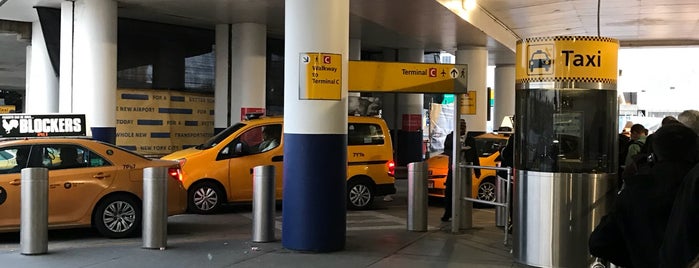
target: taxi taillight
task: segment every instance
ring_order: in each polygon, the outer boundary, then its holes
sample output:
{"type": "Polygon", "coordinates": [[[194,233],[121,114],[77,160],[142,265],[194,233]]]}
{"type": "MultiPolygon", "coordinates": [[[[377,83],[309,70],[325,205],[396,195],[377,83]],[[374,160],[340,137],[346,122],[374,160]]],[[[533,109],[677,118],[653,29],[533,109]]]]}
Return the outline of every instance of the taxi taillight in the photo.
{"type": "Polygon", "coordinates": [[[386,164],[388,169],[388,173],[390,176],[394,176],[395,174],[395,162],[393,160],[389,160],[386,164]]]}
{"type": "Polygon", "coordinates": [[[171,167],[168,169],[168,173],[170,177],[181,182],[183,179],[181,169],[178,167],[171,167]]]}

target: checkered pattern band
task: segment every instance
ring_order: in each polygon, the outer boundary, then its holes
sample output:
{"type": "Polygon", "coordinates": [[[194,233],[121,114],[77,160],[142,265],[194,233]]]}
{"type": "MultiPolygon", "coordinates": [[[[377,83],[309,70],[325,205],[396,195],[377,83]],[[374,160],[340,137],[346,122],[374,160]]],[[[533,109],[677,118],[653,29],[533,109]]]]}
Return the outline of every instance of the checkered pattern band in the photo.
{"type": "Polygon", "coordinates": [[[541,82],[568,82],[589,83],[617,84],[617,80],[615,79],[600,78],[580,77],[529,77],[522,79],[516,79],[516,83],[520,84],[524,83],[541,82]]]}
{"type": "Polygon", "coordinates": [[[605,42],[618,43],[620,42],[616,39],[606,37],[588,36],[553,36],[551,37],[541,37],[527,38],[523,40],[517,40],[517,45],[523,42],[532,43],[545,42],[568,41],[588,41],[605,42]]]}

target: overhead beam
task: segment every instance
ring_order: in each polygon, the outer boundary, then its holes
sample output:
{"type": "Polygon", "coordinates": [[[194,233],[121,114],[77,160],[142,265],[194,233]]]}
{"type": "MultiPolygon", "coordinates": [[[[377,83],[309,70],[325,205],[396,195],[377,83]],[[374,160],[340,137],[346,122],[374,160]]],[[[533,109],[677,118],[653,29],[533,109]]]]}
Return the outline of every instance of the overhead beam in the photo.
{"type": "Polygon", "coordinates": [[[517,41],[521,39],[517,34],[489,12],[484,9],[473,0],[435,0],[439,3],[447,8],[467,22],[471,24],[512,51],[515,51],[517,41]]]}

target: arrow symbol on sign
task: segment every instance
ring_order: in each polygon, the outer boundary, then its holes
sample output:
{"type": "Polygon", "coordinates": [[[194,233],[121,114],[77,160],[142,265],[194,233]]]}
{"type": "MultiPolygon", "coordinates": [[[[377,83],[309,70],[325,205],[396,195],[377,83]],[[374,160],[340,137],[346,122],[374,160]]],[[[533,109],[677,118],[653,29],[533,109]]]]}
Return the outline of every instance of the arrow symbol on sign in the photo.
{"type": "Polygon", "coordinates": [[[452,78],[456,78],[458,76],[458,72],[455,68],[453,69],[452,69],[450,73],[452,78]]]}
{"type": "Polygon", "coordinates": [[[302,62],[305,63],[309,63],[310,59],[311,58],[307,55],[303,55],[305,56],[302,56],[302,62]]]}

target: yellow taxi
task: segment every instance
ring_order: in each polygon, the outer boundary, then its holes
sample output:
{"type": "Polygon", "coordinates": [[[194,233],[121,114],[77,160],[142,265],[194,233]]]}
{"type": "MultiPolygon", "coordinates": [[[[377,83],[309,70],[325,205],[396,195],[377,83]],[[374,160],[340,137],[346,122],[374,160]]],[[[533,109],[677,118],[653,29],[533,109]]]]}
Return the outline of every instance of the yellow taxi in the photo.
{"type": "Polygon", "coordinates": [[[21,169],[29,167],[42,167],[48,169],[48,221],[50,229],[58,229],[93,226],[103,237],[118,238],[136,235],[140,232],[142,217],[143,169],[149,167],[168,167],[168,216],[186,212],[186,192],[181,182],[181,171],[177,162],[146,158],[138,154],[95,140],[84,138],[25,138],[0,141],[0,156],[7,159],[0,160],[0,219],[0,231],[5,232],[17,231],[20,227],[21,194],[21,169]]]}
{"type": "MultiPolygon", "coordinates": [[[[508,137],[501,134],[487,133],[474,137],[481,167],[482,166],[497,166],[497,160],[500,154],[500,150],[507,144],[508,137]]],[[[429,158],[427,161],[428,165],[428,195],[435,197],[444,197],[445,187],[445,183],[448,172],[449,159],[447,155],[441,154],[429,158]]],[[[495,170],[480,169],[480,177],[476,177],[474,173],[472,176],[472,183],[471,196],[478,199],[488,201],[496,201],[496,184],[497,176],[495,170]]]]}
{"type": "MultiPolygon", "coordinates": [[[[264,117],[246,120],[231,126],[202,144],[166,155],[163,159],[179,161],[183,171],[183,183],[188,193],[188,208],[191,212],[205,214],[216,212],[222,204],[237,202],[251,202],[253,195],[253,183],[251,170],[258,165],[273,165],[275,169],[276,199],[282,199],[283,144],[283,117],[264,117]]],[[[366,209],[371,207],[374,197],[395,193],[394,165],[392,143],[388,128],[382,119],[373,117],[361,117],[349,116],[348,121],[348,133],[347,204],[350,209],[366,209]]]]}

